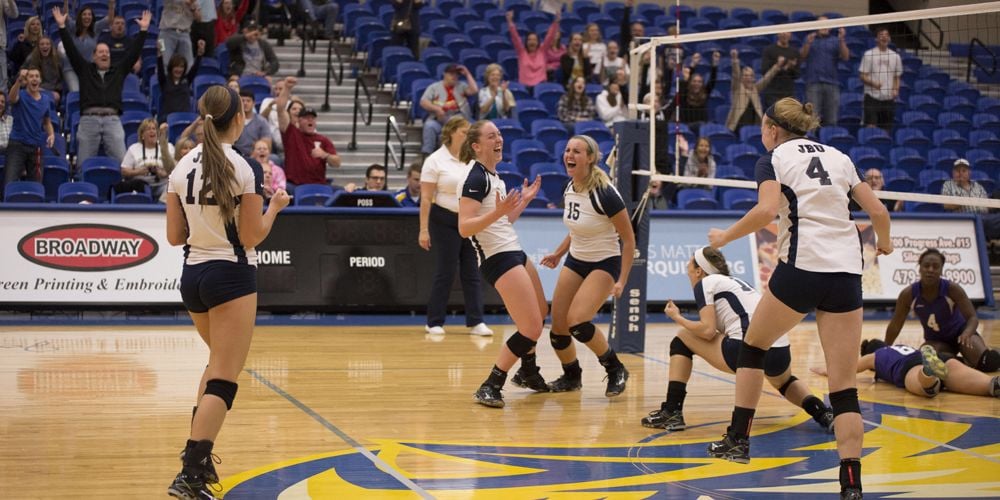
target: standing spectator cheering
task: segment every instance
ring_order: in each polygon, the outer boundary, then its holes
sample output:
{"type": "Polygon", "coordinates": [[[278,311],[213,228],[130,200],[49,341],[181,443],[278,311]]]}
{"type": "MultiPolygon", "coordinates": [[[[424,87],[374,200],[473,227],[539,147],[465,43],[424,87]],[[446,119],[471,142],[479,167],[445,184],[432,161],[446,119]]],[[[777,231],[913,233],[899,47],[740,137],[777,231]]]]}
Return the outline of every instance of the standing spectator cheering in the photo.
{"type": "Polygon", "coordinates": [[[539,42],[538,34],[530,31],[526,35],[523,42],[514,22],[514,11],[510,10],[506,12],[507,27],[512,44],[518,57],[518,81],[524,85],[530,90],[538,84],[546,81],[548,66],[546,52],[558,35],[560,15],[558,12],[553,22],[549,27],[543,40],[539,42]]]}
{"type": "MultiPolygon", "coordinates": [[[[90,63],[98,41],[98,36],[109,28],[115,8],[115,0],[110,0],[108,4],[108,13],[101,21],[96,20],[92,7],[84,6],[79,9],[75,18],[67,17],[67,29],[72,33],[77,51],[90,63]]],[[[64,80],[68,92],[79,91],[79,79],[68,60],[65,47],[59,42],[60,57],[64,59],[64,80]]],[[[69,13],[69,0],[64,0],[63,10],[69,13]]]]}
{"type": "Polygon", "coordinates": [[[80,80],[80,103],[81,117],[77,133],[78,147],[78,164],[95,155],[102,144],[107,155],[120,162],[125,154],[125,136],[119,115],[122,110],[122,92],[129,69],[139,58],[152,16],[151,11],[145,11],[137,21],[140,30],[136,38],[132,41],[124,58],[112,65],[110,49],[105,43],[98,43],[91,62],[87,62],[77,50],[70,34],[65,27],[67,16],[60,8],[54,7],[52,13],[59,29],[59,35],[71,63],[80,80]]]}
{"type": "Polygon", "coordinates": [[[574,33],[571,37],[566,53],[560,58],[560,67],[563,79],[560,83],[567,87],[577,78],[583,78],[586,80],[593,78],[593,67],[588,56],[583,49],[583,39],[581,33],[574,33]]]}
{"type": "Polygon", "coordinates": [[[471,334],[488,336],[494,334],[483,321],[483,297],[476,253],[471,240],[460,235],[458,229],[459,198],[464,181],[469,171],[468,165],[458,159],[470,125],[463,116],[453,116],[444,126],[442,132],[442,146],[425,160],[420,177],[421,188],[418,243],[423,250],[431,251],[435,264],[434,274],[427,309],[427,319],[425,330],[432,335],[445,334],[444,325],[449,298],[456,271],[459,270],[463,293],[466,322],[471,334]]]}
{"type": "Polygon", "coordinates": [[[16,37],[16,41],[9,51],[10,66],[15,73],[19,71],[36,46],[38,42],[44,34],[42,29],[42,25],[38,16],[31,16],[25,23],[23,32],[16,37]]]}
{"type": "Polygon", "coordinates": [[[629,58],[630,43],[634,40],[644,36],[644,26],[640,21],[631,22],[631,14],[636,0],[625,0],[624,5],[620,28],[620,40],[621,50],[627,61],[629,58]]]}
{"type": "Polygon", "coordinates": [[[188,69],[186,60],[177,53],[170,59],[166,69],[164,69],[162,52],[157,56],[157,77],[160,88],[160,96],[159,117],[161,122],[165,121],[169,114],[175,112],[191,112],[191,101],[193,89],[193,81],[198,71],[206,45],[205,40],[197,40],[197,55],[193,66],[188,69]]]}
{"type": "Polygon", "coordinates": [[[324,34],[328,40],[332,40],[336,36],[335,27],[339,12],[340,6],[337,1],[328,1],[324,4],[318,5],[311,0],[298,0],[300,7],[312,21],[323,23],[324,34]]]}
{"type": "Polygon", "coordinates": [[[149,118],[142,121],[138,128],[138,141],[129,147],[122,161],[121,170],[123,179],[115,188],[115,192],[143,191],[145,184],[150,186],[153,199],[158,200],[164,194],[169,173],[164,162],[164,157],[173,157],[174,149],[172,145],[166,143],[166,149],[160,147],[157,134],[158,128],[155,119],[149,118]]]}
{"type": "Polygon", "coordinates": [[[775,65],[758,81],[754,81],[755,76],[753,68],[748,66],[744,67],[740,65],[738,51],[734,48],[731,52],[732,64],[731,106],[725,125],[731,130],[737,133],[742,126],[760,124],[764,109],[760,99],[760,91],[765,88],[777,72],[787,64],[784,57],[779,57],[775,65]]]}
{"type": "Polygon", "coordinates": [[[279,70],[280,64],[272,47],[266,39],[261,38],[260,28],[255,21],[251,20],[245,26],[242,34],[234,34],[225,41],[230,59],[229,74],[237,76],[254,75],[258,76],[273,75],[279,70]]]}
{"type": "Polygon", "coordinates": [[[421,153],[427,156],[434,152],[438,146],[438,142],[443,126],[451,117],[459,114],[470,121],[472,114],[467,97],[476,95],[478,91],[478,85],[469,70],[464,66],[456,64],[452,64],[446,67],[442,80],[429,85],[421,96],[419,104],[430,115],[424,120],[421,153]],[[464,74],[466,82],[458,81],[459,74],[464,74]]]}
{"type": "MultiPolygon", "coordinates": [[[[109,31],[98,34],[98,43],[106,44],[109,48],[111,65],[116,65],[125,58],[126,52],[129,46],[130,39],[127,35],[126,24],[125,18],[118,15],[112,17],[109,31]]],[[[140,61],[136,60],[132,68],[132,72],[137,72],[140,68],[140,61]]]]}
{"type": "Polygon", "coordinates": [[[594,103],[591,99],[585,92],[586,81],[583,76],[575,78],[565,93],[561,96],[557,106],[558,110],[557,112],[558,118],[564,125],[570,134],[574,133],[576,122],[594,120],[596,111],[594,103]]]}
{"type": "MultiPolygon", "coordinates": [[[[941,195],[971,198],[979,198],[986,199],[990,197],[983,186],[977,182],[971,180],[970,164],[967,159],[961,158],[954,161],[952,172],[952,179],[944,182],[942,188],[941,195]]],[[[973,213],[987,213],[988,209],[985,207],[966,205],[959,205],[943,204],[945,210],[950,212],[973,213]]]]}
{"type": "MultiPolygon", "coordinates": [[[[234,9],[234,0],[223,0],[220,4],[217,13],[217,18],[214,28],[214,34],[215,40],[227,40],[239,31],[239,27],[246,13],[249,6],[249,0],[238,0],[240,5],[234,9]]],[[[336,1],[331,3],[336,6],[336,1]]]]}
{"type": "Polygon", "coordinates": [[[40,70],[42,77],[41,87],[51,94],[54,102],[58,106],[61,100],[64,90],[62,61],[55,49],[52,40],[47,36],[43,36],[38,43],[26,62],[26,67],[34,67],[40,70]]]}
{"type": "Polygon", "coordinates": [[[596,66],[598,80],[602,85],[606,85],[615,79],[617,71],[620,69],[624,71],[626,76],[628,76],[630,69],[624,58],[620,56],[619,45],[617,41],[609,40],[606,45],[607,49],[605,54],[596,66]]]}
{"type": "Polygon", "coordinates": [[[395,193],[395,197],[402,207],[420,207],[421,186],[420,182],[421,174],[421,167],[420,163],[412,163],[408,169],[407,174],[407,181],[406,186],[395,193]]]}
{"type": "Polygon", "coordinates": [[[19,75],[10,90],[10,102],[12,110],[13,124],[8,143],[4,179],[4,186],[16,181],[25,173],[28,180],[41,181],[40,160],[42,155],[40,149],[53,146],[55,137],[52,123],[54,106],[50,96],[41,90],[41,73],[37,68],[21,69],[19,75]]]}
{"type": "Polygon", "coordinates": [[[326,137],[316,132],[316,111],[310,108],[303,109],[298,113],[297,124],[292,126],[287,104],[292,90],[296,83],[295,77],[286,77],[283,91],[277,100],[279,124],[285,149],[285,166],[288,192],[294,193],[295,186],[303,184],[327,184],[326,175],[327,166],[337,168],[341,167],[341,160],[332,142],[326,137]]]}
{"type": "Polygon", "coordinates": [[[800,52],[790,47],[789,43],[792,33],[786,32],[776,34],[776,43],[765,47],[762,56],[760,68],[763,73],[767,73],[777,62],[779,57],[784,57],[786,62],[763,91],[763,102],[765,107],[769,107],[782,98],[787,97],[794,97],[795,89],[794,82],[799,76],[799,62],[800,52]]]}
{"type": "Polygon", "coordinates": [[[7,47],[8,37],[7,24],[6,19],[17,19],[19,15],[19,11],[17,5],[16,0],[0,0],[0,93],[6,92],[8,88],[7,47]]]}
{"type": "Polygon", "coordinates": [[[217,19],[217,12],[215,0],[197,0],[200,14],[200,19],[193,21],[191,28],[191,45],[197,47],[199,41],[204,42],[205,50],[205,56],[210,57],[214,57],[214,50],[217,43],[226,39],[215,37],[215,27],[217,19]]]}
{"type": "MultiPolygon", "coordinates": [[[[823,126],[837,125],[838,109],[840,99],[840,86],[837,68],[838,60],[847,61],[850,56],[849,48],[846,43],[846,32],[845,28],[839,28],[837,37],[831,36],[829,28],[824,28],[808,35],[800,50],[800,56],[799,60],[805,62],[804,78],[806,86],[807,101],[816,106],[823,126]]],[[[816,20],[827,20],[827,16],[821,16],[816,20]]]]}
{"type": "Polygon", "coordinates": [[[891,41],[888,29],[883,27],[877,30],[876,46],[866,51],[863,55],[859,70],[860,78],[864,84],[864,124],[869,127],[879,127],[891,132],[894,123],[896,100],[899,96],[900,78],[903,72],[903,66],[900,56],[888,46],[891,41]]]}
{"type": "Polygon", "coordinates": [[[479,116],[484,119],[510,118],[516,105],[513,94],[508,88],[508,82],[503,79],[503,68],[498,64],[494,63],[487,66],[485,73],[486,86],[480,90],[478,100],[480,105],[479,116]]]}
{"type": "Polygon", "coordinates": [[[586,26],[584,33],[585,41],[584,39],[583,50],[590,61],[592,67],[599,68],[603,60],[607,53],[607,44],[604,43],[599,26],[595,23],[591,23],[586,26]]]}
{"type": "Polygon", "coordinates": [[[596,107],[599,118],[603,121],[610,130],[614,123],[628,119],[627,106],[619,84],[615,82],[610,82],[602,92],[596,97],[596,107]]]}
{"type": "MultiPolygon", "coordinates": [[[[715,51],[712,56],[710,76],[707,84],[702,76],[694,71],[701,58],[699,53],[692,54],[691,64],[682,70],[683,77],[679,87],[680,121],[691,125],[692,130],[698,132],[700,124],[709,120],[708,113],[708,100],[716,84],[718,67],[721,57],[720,53],[715,51]]],[[[666,112],[669,118],[673,117],[673,112],[671,108],[666,112]]],[[[672,98],[669,105],[674,105],[672,98]]]]}
{"type": "Polygon", "coordinates": [[[162,49],[164,59],[169,61],[174,53],[178,53],[184,57],[188,67],[192,67],[194,59],[190,34],[193,22],[200,21],[200,8],[197,0],[164,0],[159,22],[159,44],[162,49]]]}

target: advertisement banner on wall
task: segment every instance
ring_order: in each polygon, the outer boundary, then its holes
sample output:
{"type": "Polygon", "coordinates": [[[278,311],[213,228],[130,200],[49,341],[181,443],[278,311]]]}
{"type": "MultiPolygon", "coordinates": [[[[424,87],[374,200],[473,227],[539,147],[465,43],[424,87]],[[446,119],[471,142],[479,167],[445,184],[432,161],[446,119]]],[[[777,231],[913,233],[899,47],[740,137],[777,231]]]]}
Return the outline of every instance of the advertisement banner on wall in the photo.
{"type": "Polygon", "coordinates": [[[4,230],[0,250],[0,303],[91,304],[180,304],[179,283],[183,253],[180,247],[171,247],[166,242],[163,212],[107,212],[3,211],[2,216],[4,230]]]}

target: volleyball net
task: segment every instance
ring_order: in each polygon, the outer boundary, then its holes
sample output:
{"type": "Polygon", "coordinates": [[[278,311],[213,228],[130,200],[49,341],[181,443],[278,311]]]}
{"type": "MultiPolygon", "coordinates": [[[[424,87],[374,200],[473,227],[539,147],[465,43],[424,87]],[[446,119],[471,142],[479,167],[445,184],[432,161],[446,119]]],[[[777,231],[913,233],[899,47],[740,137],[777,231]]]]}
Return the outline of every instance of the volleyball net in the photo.
{"type": "Polygon", "coordinates": [[[864,16],[818,18],[807,12],[752,11],[745,9],[718,12],[673,6],[651,19],[633,16],[646,24],[648,32],[671,34],[644,38],[630,52],[629,110],[633,117],[657,124],[649,129],[649,170],[634,173],[650,176],[653,191],[669,185],[670,204],[682,209],[689,200],[704,200],[704,207],[732,208],[735,201],[753,199],[754,164],[765,151],[760,139],[760,114],[780,97],[790,96],[813,104],[823,124],[809,136],[849,155],[883,200],[898,200],[900,211],[941,212],[946,204],[975,208],[970,211],[1000,208],[1000,201],[988,198],[1000,181],[1000,2],[985,3],[864,16]],[[988,197],[946,196],[956,163],[968,165],[968,176],[983,188],[988,197]],[[693,195],[685,193],[689,188],[707,192],[693,195]]]}

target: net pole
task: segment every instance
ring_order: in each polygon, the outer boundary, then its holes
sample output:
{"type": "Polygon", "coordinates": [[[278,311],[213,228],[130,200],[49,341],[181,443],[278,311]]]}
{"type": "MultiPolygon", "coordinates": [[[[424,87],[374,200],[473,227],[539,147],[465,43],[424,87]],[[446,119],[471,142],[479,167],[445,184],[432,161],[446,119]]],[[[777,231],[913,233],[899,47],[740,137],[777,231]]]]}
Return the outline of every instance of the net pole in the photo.
{"type": "MultiPolygon", "coordinates": [[[[675,124],[675,140],[674,171],[675,175],[680,175],[680,142],[681,138],[680,131],[680,85],[681,73],[683,69],[681,61],[675,61],[675,67],[674,71],[675,75],[674,81],[675,85],[675,108],[674,112],[675,124]]],[[[680,17],[681,13],[680,6],[680,0],[675,0],[675,37],[680,35],[681,26],[680,17]]],[[[655,164],[651,167],[655,169],[655,164]]]]}

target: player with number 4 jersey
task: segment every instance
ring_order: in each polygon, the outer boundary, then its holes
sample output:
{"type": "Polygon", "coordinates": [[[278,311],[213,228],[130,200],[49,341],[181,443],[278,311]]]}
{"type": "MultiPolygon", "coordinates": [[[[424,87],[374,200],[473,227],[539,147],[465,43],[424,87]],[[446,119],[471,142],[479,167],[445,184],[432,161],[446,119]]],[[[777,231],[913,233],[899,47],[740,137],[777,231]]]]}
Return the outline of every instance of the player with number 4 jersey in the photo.
{"type": "Polygon", "coordinates": [[[540,264],[554,269],[561,259],[566,256],[552,299],[552,324],[550,342],[563,365],[564,375],[547,385],[551,392],[573,391],[582,388],[582,370],[576,355],[573,338],[584,344],[595,354],[607,373],[606,397],[615,397],[624,391],[629,372],[608,343],[604,333],[591,321],[610,295],[620,297],[632,266],[635,248],[635,236],[624,202],[606,174],[598,166],[601,156],[597,143],[588,136],[576,135],[567,142],[563,160],[570,180],[564,191],[564,222],[570,232],[552,255],[545,256],[540,264]]]}
{"type": "Polygon", "coordinates": [[[984,340],[977,331],[978,319],[974,306],[961,286],[941,277],[946,257],[937,249],[931,248],[924,251],[918,259],[920,280],[901,291],[897,299],[894,315],[886,329],[885,343],[891,346],[900,333],[911,308],[922,323],[924,344],[933,346],[938,352],[954,355],[961,354],[967,364],[983,372],[992,372],[1000,368],[1000,352],[988,348],[984,340]]]}

